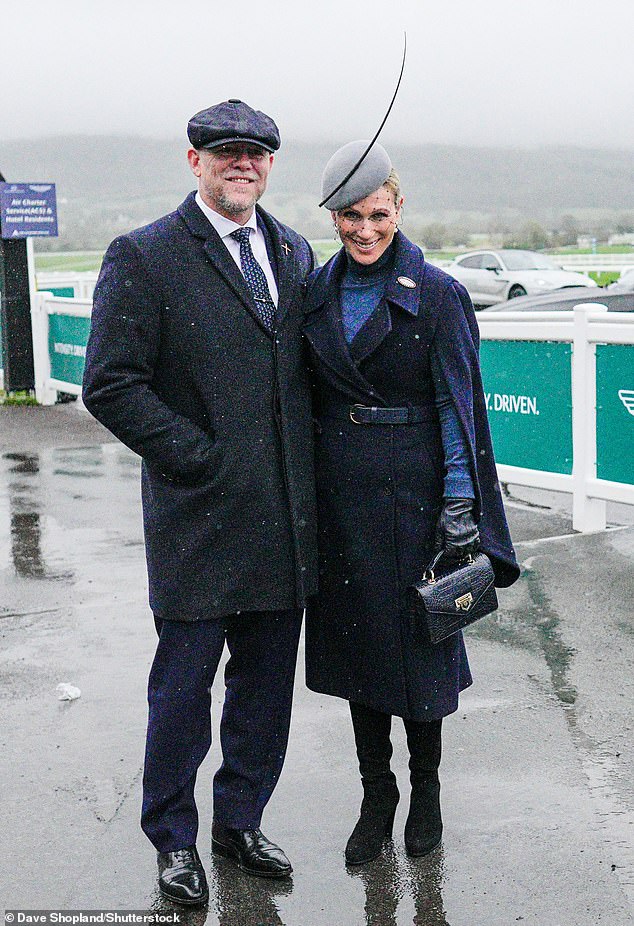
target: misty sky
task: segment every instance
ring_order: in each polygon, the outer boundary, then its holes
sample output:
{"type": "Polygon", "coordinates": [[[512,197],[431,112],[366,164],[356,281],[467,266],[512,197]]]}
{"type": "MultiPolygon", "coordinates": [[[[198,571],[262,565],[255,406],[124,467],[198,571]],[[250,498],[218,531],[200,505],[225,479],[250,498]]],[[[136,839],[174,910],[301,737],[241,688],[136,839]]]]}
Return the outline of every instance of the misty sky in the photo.
{"type": "Polygon", "coordinates": [[[523,146],[550,144],[634,148],[634,0],[535,0],[519,3],[508,0],[399,0],[352,2],[345,0],[255,0],[179,2],[168,0],[0,0],[0,46],[3,78],[0,87],[0,124],[3,141],[54,134],[135,134],[183,138],[187,119],[196,111],[228,97],[238,97],[274,116],[285,138],[326,139],[338,143],[373,135],[389,102],[399,71],[404,29],[408,38],[408,58],[401,91],[382,141],[523,146]]]}

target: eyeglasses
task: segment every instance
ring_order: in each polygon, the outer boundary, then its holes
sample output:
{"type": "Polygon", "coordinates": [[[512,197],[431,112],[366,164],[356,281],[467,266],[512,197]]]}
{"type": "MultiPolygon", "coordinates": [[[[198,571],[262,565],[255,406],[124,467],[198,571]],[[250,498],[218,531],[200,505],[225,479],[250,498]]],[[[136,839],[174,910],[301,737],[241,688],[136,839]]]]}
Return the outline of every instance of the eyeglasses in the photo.
{"type": "Polygon", "coordinates": [[[209,149],[211,154],[215,157],[222,160],[239,160],[245,156],[251,161],[260,162],[267,156],[268,152],[259,146],[249,144],[233,143],[228,143],[209,149]]]}

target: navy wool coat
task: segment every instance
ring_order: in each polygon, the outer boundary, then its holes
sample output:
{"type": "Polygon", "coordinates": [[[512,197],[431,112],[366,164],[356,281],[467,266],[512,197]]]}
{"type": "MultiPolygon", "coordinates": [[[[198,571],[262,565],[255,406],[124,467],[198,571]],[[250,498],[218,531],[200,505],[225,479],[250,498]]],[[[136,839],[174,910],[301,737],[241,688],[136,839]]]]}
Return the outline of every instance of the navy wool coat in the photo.
{"type": "Polygon", "coordinates": [[[257,207],[258,220],[264,232],[280,292],[275,340],[258,320],[254,302],[243,277],[221,239],[196,204],[193,192],[176,211],[147,226],[116,239],[107,250],[95,293],[91,335],[88,343],[83,396],[87,408],[126,445],[142,457],[142,497],[151,607],[157,617],[178,620],[208,619],[246,610],[271,610],[302,606],[317,584],[312,422],[301,327],[304,280],[315,264],[308,242],[257,207]]]}
{"type": "Polygon", "coordinates": [[[319,594],[307,611],[306,645],[307,683],[311,689],[362,703],[381,711],[420,721],[436,719],[457,710],[459,691],[472,682],[461,633],[435,646],[430,644],[408,608],[408,588],[420,578],[433,553],[434,531],[443,503],[444,458],[430,363],[430,348],[433,342],[440,356],[454,404],[467,439],[482,549],[491,557],[498,586],[509,586],[519,575],[505,517],[493,455],[478,361],[479,332],[467,290],[444,272],[425,262],[421,250],[397,231],[394,241],[394,262],[383,300],[350,344],[345,344],[338,288],[346,264],[343,249],[309,279],[304,330],[311,348],[315,393],[319,560],[319,594]],[[349,408],[355,405],[420,408],[423,421],[406,425],[358,425],[350,419],[349,408]]]}

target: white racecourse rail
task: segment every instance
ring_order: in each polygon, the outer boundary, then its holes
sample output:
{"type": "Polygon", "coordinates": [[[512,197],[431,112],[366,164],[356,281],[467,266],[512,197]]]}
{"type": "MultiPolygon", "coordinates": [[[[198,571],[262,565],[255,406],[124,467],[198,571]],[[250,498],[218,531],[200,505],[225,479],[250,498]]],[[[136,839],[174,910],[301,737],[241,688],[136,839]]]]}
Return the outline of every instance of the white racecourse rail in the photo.
{"type": "MultiPolygon", "coordinates": [[[[502,482],[573,493],[573,528],[584,532],[602,530],[606,525],[606,501],[634,504],[634,473],[624,483],[597,478],[596,361],[596,345],[634,345],[634,313],[608,313],[606,307],[597,303],[578,306],[571,312],[510,312],[477,315],[482,341],[564,342],[572,345],[572,474],[524,468],[520,465],[497,464],[499,476],[502,482]]],[[[39,293],[32,311],[37,401],[45,405],[55,404],[58,391],[81,395],[81,372],[87,334],[80,333],[55,341],[55,334],[49,335],[52,317],[58,330],[62,319],[67,319],[69,331],[74,327],[71,319],[90,319],[92,305],[91,300],[54,297],[47,293],[39,293]],[[57,370],[66,363],[73,372],[68,381],[52,376],[52,360],[57,370]]],[[[634,396],[634,369],[626,391],[634,396]]],[[[531,412],[527,404],[526,409],[509,407],[508,411],[531,412]]]]}
{"type": "MultiPolygon", "coordinates": [[[[92,299],[99,273],[93,271],[78,272],[50,271],[36,273],[37,289],[41,291],[55,292],[57,290],[73,290],[72,298],[85,299],[92,299]]],[[[69,296],[68,292],[59,293],[59,295],[69,296]]]]}
{"type": "MultiPolygon", "coordinates": [[[[600,530],[606,527],[606,501],[634,504],[634,484],[597,479],[596,362],[596,344],[634,345],[634,313],[608,313],[607,308],[599,303],[586,303],[569,312],[513,312],[479,313],[478,318],[482,340],[503,341],[538,341],[572,343],[572,435],[573,453],[572,474],[551,473],[510,465],[497,464],[499,476],[502,482],[573,493],[573,529],[585,532],[600,530]]],[[[634,459],[630,463],[630,483],[634,481],[634,459]]],[[[634,394],[634,369],[629,382],[634,394]]]]}
{"type": "MultiPolygon", "coordinates": [[[[35,391],[37,403],[44,405],[54,405],[60,392],[81,396],[81,380],[79,376],[62,379],[53,376],[52,361],[54,362],[56,344],[50,340],[51,318],[60,319],[79,319],[90,320],[92,312],[92,299],[75,299],[54,296],[47,292],[38,292],[32,302],[31,314],[32,322],[35,377],[35,391]]],[[[81,343],[69,345],[63,344],[64,348],[77,349],[78,356],[83,360],[87,338],[81,343]]]]}

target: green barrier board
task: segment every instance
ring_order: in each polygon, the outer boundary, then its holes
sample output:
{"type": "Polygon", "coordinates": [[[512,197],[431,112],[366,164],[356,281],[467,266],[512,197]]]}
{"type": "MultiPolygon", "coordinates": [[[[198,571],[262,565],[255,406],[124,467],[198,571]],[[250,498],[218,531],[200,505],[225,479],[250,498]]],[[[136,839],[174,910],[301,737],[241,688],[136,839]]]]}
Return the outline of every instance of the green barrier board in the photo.
{"type": "Polygon", "coordinates": [[[496,459],[498,463],[554,473],[572,474],[572,428],[571,344],[555,342],[501,341],[483,340],[481,344],[481,362],[485,394],[496,459]]]}
{"type": "Polygon", "coordinates": [[[597,345],[596,355],[597,407],[597,478],[633,485],[634,481],[634,345],[597,345]]]}
{"type": "Polygon", "coordinates": [[[70,286],[66,287],[47,287],[45,291],[50,292],[53,296],[60,297],[74,298],[74,287],[70,286]]]}
{"type": "Polygon", "coordinates": [[[85,361],[86,346],[90,330],[90,318],[58,315],[49,315],[49,351],[51,367],[51,378],[81,386],[85,361]]]}

